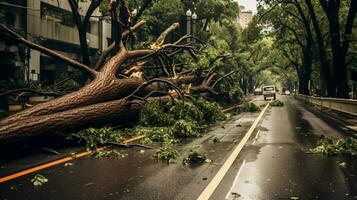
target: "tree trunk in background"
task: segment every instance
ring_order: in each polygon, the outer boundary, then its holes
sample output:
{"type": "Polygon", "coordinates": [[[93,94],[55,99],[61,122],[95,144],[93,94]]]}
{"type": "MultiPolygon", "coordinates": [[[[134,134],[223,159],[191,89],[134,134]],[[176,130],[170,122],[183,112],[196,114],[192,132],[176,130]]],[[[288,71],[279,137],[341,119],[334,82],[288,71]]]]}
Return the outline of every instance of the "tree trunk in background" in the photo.
{"type": "Polygon", "coordinates": [[[321,65],[320,65],[322,76],[324,79],[325,84],[327,88],[327,95],[330,97],[335,97],[336,95],[336,90],[335,81],[332,77],[330,68],[330,64],[327,59],[327,52],[325,47],[323,38],[319,24],[316,15],[315,11],[312,4],[311,0],[305,0],[306,3],[309,10],[309,11],[315,32],[318,45],[319,53],[319,57],[321,65]]]}

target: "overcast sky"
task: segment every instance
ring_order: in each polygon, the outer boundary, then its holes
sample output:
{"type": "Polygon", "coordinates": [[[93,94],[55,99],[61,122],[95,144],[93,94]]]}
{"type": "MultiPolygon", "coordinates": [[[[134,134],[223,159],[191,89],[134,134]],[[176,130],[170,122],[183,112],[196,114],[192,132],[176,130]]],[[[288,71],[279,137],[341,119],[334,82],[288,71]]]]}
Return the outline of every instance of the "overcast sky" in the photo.
{"type": "Polygon", "coordinates": [[[238,1],[239,5],[240,5],[244,6],[246,10],[253,10],[254,13],[258,12],[257,11],[256,4],[256,0],[235,0],[238,1]]]}

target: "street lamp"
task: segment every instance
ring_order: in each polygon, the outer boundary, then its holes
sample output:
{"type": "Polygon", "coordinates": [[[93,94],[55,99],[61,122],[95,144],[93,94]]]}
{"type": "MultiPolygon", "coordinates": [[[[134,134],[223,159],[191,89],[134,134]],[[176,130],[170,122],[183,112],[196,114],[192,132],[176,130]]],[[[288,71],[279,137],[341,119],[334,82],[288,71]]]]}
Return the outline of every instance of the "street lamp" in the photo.
{"type": "MultiPolygon", "coordinates": [[[[191,21],[192,13],[190,9],[189,8],[186,12],[187,24],[187,29],[186,32],[187,30],[187,35],[191,35],[191,21]]],[[[189,38],[188,41],[190,41],[189,38]]]]}
{"type": "Polygon", "coordinates": [[[196,28],[197,14],[194,12],[192,15],[192,35],[194,36],[196,32],[196,28]]]}

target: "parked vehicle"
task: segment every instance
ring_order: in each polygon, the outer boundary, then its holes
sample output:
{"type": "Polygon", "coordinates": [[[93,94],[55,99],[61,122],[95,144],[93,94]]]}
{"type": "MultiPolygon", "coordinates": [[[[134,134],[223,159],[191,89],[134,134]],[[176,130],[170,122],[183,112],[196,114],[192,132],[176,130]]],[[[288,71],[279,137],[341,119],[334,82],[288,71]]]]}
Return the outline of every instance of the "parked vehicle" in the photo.
{"type": "Polygon", "coordinates": [[[286,90],[285,93],[285,95],[290,95],[290,91],[288,90],[286,90]]]}
{"type": "Polygon", "coordinates": [[[254,95],[261,95],[262,93],[262,89],[260,88],[256,88],[254,91],[254,95]]]}
{"type": "Polygon", "coordinates": [[[264,86],[263,89],[264,100],[265,100],[269,97],[273,97],[274,101],[276,98],[276,89],[274,85],[270,85],[268,86],[264,86]]]}

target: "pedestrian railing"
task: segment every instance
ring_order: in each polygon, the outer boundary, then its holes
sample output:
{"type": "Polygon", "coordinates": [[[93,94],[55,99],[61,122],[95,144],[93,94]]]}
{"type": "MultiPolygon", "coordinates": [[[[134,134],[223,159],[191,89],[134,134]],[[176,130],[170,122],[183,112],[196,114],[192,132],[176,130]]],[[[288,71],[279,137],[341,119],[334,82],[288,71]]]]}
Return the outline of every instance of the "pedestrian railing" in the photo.
{"type": "Polygon", "coordinates": [[[338,111],[352,115],[357,117],[357,100],[347,99],[331,98],[321,97],[317,97],[302,95],[296,95],[296,98],[300,99],[304,101],[320,107],[326,108],[338,111]]]}

